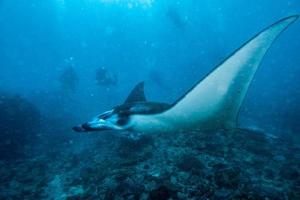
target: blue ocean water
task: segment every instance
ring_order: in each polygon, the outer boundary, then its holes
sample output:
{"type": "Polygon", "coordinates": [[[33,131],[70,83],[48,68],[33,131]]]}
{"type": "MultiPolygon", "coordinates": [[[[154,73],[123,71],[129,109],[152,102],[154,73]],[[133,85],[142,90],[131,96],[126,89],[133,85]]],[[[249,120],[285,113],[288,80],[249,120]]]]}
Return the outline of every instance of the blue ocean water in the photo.
{"type": "Polygon", "coordinates": [[[172,103],[246,41],[267,26],[282,18],[300,13],[300,2],[296,0],[285,1],[263,0],[244,1],[196,0],[49,0],[0,0],[0,158],[0,199],[300,199],[300,123],[300,80],[300,21],[298,20],[279,37],[265,56],[255,76],[241,109],[239,121],[242,126],[252,130],[237,130],[233,133],[222,130],[211,132],[192,131],[183,133],[144,135],[132,138],[130,133],[124,134],[109,131],[89,134],[72,132],[72,127],[123,102],[133,87],[140,81],[145,81],[145,92],[148,100],[172,103]]]}

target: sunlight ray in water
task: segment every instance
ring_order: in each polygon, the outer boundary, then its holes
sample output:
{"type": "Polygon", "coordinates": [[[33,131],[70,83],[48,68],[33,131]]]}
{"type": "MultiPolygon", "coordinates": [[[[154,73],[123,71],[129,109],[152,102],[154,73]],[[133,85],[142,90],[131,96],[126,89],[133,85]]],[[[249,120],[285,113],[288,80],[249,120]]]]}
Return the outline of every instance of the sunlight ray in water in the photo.
{"type": "Polygon", "coordinates": [[[114,4],[124,6],[124,5],[128,7],[129,8],[139,7],[140,6],[144,8],[148,8],[152,7],[152,6],[154,2],[154,0],[92,0],[94,1],[98,1],[102,3],[110,4],[114,4]]]}
{"type": "MultiPolygon", "coordinates": [[[[146,8],[151,8],[153,5],[155,0],[83,0],[83,2],[88,3],[94,4],[97,3],[101,4],[114,5],[123,7],[127,7],[128,9],[140,7],[145,9],[146,8]]],[[[66,5],[66,3],[71,3],[71,1],[67,2],[66,0],[56,0],[58,6],[64,8],[66,5]]]]}

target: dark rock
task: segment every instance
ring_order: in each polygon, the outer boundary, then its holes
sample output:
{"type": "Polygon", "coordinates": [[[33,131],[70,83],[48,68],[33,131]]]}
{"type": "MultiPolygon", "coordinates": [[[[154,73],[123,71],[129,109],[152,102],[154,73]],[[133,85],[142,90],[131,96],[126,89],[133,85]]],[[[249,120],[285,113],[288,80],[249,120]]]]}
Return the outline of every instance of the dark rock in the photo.
{"type": "Polygon", "coordinates": [[[279,176],[280,175],[282,179],[293,180],[300,176],[300,169],[297,170],[297,169],[286,166],[284,167],[280,170],[279,176]]]}
{"type": "Polygon", "coordinates": [[[122,169],[121,169],[116,172],[115,173],[115,177],[114,177],[117,182],[121,182],[124,181],[133,174],[132,170],[131,170],[124,168],[122,169]]]}
{"type": "Polygon", "coordinates": [[[254,143],[256,142],[251,141],[251,143],[249,142],[245,148],[248,151],[253,154],[257,156],[260,156],[268,158],[273,158],[274,156],[272,150],[271,152],[267,145],[267,142],[260,144],[254,143]]]}
{"type": "Polygon", "coordinates": [[[114,191],[112,189],[108,189],[107,191],[106,189],[105,195],[105,199],[108,200],[114,200],[115,199],[115,195],[116,195],[114,191]]]}
{"type": "Polygon", "coordinates": [[[228,165],[227,165],[223,163],[217,163],[213,165],[213,169],[218,170],[220,170],[228,168],[228,165]]]}
{"type": "Polygon", "coordinates": [[[234,189],[238,188],[240,181],[240,171],[238,168],[232,169],[234,168],[231,168],[227,169],[221,170],[215,173],[215,177],[214,177],[216,185],[220,187],[221,188],[234,189]]]}
{"type": "Polygon", "coordinates": [[[215,192],[215,188],[211,185],[206,184],[202,184],[198,186],[195,189],[191,190],[190,190],[188,195],[191,199],[195,197],[199,197],[196,199],[211,199],[213,196],[215,192]]]}
{"type": "Polygon", "coordinates": [[[257,199],[272,199],[277,200],[284,199],[284,196],[282,192],[277,188],[271,185],[262,184],[262,185],[254,187],[253,188],[252,190],[257,199]]]}
{"type": "Polygon", "coordinates": [[[171,198],[172,196],[172,198],[176,198],[177,197],[177,193],[168,188],[169,187],[163,186],[161,186],[156,189],[152,190],[149,195],[149,200],[167,200],[171,198]]]}
{"type": "Polygon", "coordinates": [[[144,169],[146,170],[150,169],[150,167],[147,163],[145,166],[144,164],[144,169]]]}
{"type": "Polygon", "coordinates": [[[265,178],[270,179],[274,179],[275,178],[275,174],[273,170],[269,169],[266,169],[264,172],[265,178]]]}
{"type": "MultiPolygon", "coordinates": [[[[143,136],[136,140],[129,138],[122,138],[120,141],[120,143],[117,149],[118,155],[123,158],[126,158],[134,155],[140,152],[144,149],[150,145],[153,145],[153,140],[151,137],[147,136],[143,136]]],[[[148,154],[148,156],[151,156],[151,154],[148,154]]]]}
{"type": "Polygon", "coordinates": [[[180,159],[178,163],[176,165],[180,170],[185,171],[192,171],[196,172],[204,168],[205,168],[205,166],[200,160],[193,156],[189,155],[183,155],[180,159]]]}
{"type": "Polygon", "coordinates": [[[115,189],[114,188],[115,193],[123,197],[125,197],[125,199],[128,199],[129,196],[136,197],[138,197],[144,190],[144,186],[133,180],[128,178],[128,179],[125,180],[120,182],[119,183],[115,189]]]}
{"type": "Polygon", "coordinates": [[[33,142],[38,138],[37,134],[40,129],[41,117],[39,112],[36,107],[27,100],[19,96],[16,96],[0,92],[0,122],[0,132],[1,136],[0,145],[0,160],[14,160],[27,157],[31,152],[31,148],[34,147],[33,142]]]}

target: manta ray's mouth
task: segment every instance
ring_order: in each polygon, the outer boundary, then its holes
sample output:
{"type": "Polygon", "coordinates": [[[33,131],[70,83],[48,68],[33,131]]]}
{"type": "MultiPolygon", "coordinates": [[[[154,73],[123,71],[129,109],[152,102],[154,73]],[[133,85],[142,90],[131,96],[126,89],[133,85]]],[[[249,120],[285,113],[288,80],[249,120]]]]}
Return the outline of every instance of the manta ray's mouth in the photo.
{"type": "Polygon", "coordinates": [[[88,124],[90,123],[84,123],[84,124],[77,126],[73,127],[72,130],[76,132],[88,132],[97,131],[112,130],[112,128],[102,125],[103,126],[93,127],[88,124]]]}
{"type": "Polygon", "coordinates": [[[76,126],[72,128],[73,131],[78,132],[87,132],[87,130],[81,125],[77,126],[76,126]]]}
{"type": "Polygon", "coordinates": [[[89,123],[84,123],[84,124],[77,126],[73,127],[72,129],[77,132],[84,132],[95,131],[95,129],[90,127],[88,124],[89,123]]]}

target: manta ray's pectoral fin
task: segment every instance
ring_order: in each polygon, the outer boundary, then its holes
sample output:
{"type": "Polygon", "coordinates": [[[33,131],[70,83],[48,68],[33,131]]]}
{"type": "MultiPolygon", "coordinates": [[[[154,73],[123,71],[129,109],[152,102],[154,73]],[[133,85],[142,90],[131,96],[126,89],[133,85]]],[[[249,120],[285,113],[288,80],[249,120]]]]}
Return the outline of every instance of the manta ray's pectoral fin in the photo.
{"type": "Polygon", "coordinates": [[[144,93],[144,82],[141,82],[137,84],[132,90],[125,101],[124,104],[126,103],[143,102],[147,101],[144,93]]]}
{"type": "Polygon", "coordinates": [[[168,110],[156,116],[161,120],[169,121],[173,121],[173,124],[179,128],[201,126],[215,126],[230,127],[235,126],[240,107],[247,92],[248,88],[259,65],[262,59],[271,45],[278,36],[283,31],[299,17],[297,16],[292,16],[283,19],[265,29],[251,39],[243,45],[217,67],[201,81],[197,83],[194,87],[181,98],[168,110]]]}

